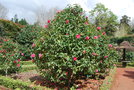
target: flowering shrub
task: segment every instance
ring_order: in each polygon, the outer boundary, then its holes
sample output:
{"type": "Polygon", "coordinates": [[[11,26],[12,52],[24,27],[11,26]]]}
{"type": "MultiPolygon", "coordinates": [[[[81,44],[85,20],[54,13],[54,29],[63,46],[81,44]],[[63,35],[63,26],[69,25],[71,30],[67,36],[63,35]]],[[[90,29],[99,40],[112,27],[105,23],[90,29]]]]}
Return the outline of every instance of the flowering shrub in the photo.
{"type": "Polygon", "coordinates": [[[20,68],[21,67],[19,62],[21,61],[20,54],[19,52],[18,54],[18,48],[17,50],[18,45],[16,43],[12,42],[13,41],[9,39],[5,39],[1,38],[0,41],[0,71],[3,72],[4,70],[4,72],[7,76],[8,72],[17,72],[20,68]]]}
{"type": "Polygon", "coordinates": [[[41,27],[36,26],[32,25],[28,25],[23,28],[21,30],[18,34],[15,40],[16,41],[22,46],[18,49],[22,52],[21,53],[25,54],[23,55],[21,56],[23,56],[22,60],[28,60],[31,58],[29,57],[30,55],[33,42],[33,40],[37,38],[39,32],[42,30],[41,27]]]}
{"type": "Polygon", "coordinates": [[[112,44],[111,43],[109,48],[109,44],[108,39],[107,37],[103,30],[99,27],[99,28],[91,26],[91,25],[88,20],[84,13],[82,8],[76,5],[72,6],[70,6],[59,13],[55,16],[54,20],[48,22],[48,26],[45,31],[40,32],[40,37],[36,40],[35,41],[35,45],[33,54],[31,54],[31,57],[37,65],[40,70],[40,71],[44,77],[49,80],[56,82],[65,83],[69,85],[72,82],[79,77],[79,78],[86,75],[87,76],[94,76],[98,73],[105,73],[107,68],[108,69],[112,67],[113,67],[114,62],[116,59],[116,55],[115,51],[112,46],[112,44]]]}

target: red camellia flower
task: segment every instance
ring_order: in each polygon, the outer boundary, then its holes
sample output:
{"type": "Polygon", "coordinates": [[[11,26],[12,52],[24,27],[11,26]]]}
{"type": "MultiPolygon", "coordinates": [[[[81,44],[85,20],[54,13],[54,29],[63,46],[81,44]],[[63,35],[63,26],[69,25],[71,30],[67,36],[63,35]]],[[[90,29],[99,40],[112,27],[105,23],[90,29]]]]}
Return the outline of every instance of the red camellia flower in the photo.
{"type": "Polygon", "coordinates": [[[18,63],[19,62],[22,60],[18,59],[18,63]]]}
{"type": "Polygon", "coordinates": [[[44,25],[45,28],[48,28],[48,25],[44,25]]]}
{"type": "Polygon", "coordinates": [[[98,36],[94,36],[94,39],[98,39],[98,36]]]}
{"type": "Polygon", "coordinates": [[[113,45],[111,44],[109,44],[108,47],[113,47],[113,45]]]}
{"type": "Polygon", "coordinates": [[[75,36],[77,37],[75,38],[80,38],[82,36],[79,34],[75,36]]]}
{"type": "Polygon", "coordinates": [[[13,61],[13,63],[18,63],[15,61],[13,61]]]}
{"type": "Polygon", "coordinates": [[[66,72],[66,75],[68,75],[68,72],[66,72]]]}
{"type": "Polygon", "coordinates": [[[98,35],[98,38],[102,36],[98,35]]]}
{"type": "Polygon", "coordinates": [[[97,73],[98,71],[96,68],[95,72],[97,73]]]}
{"type": "Polygon", "coordinates": [[[77,59],[77,57],[73,57],[73,60],[76,61],[77,59]]]}
{"type": "Polygon", "coordinates": [[[103,32],[102,35],[106,35],[106,32],[103,32]]]}
{"type": "Polygon", "coordinates": [[[47,22],[50,23],[52,21],[48,20],[47,22]]]}
{"type": "Polygon", "coordinates": [[[101,30],[101,27],[97,27],[97,30],[101,30]]]}
{"type": "Polygon", "coordinates": [[[91,38],[87,36],[87,37],[84,38],[87,40],[89,40],[91,38]]]}
{"type": "Polygon", "coordinates": [[[83,53],[84,55],[86,52],[86,50],[84,50],[83,53]]]}
{"type": "Polygon", "coordinates": [[[66,24],[70,23],[69,22],[69,20],[66,20],[66,24]]]}
{"type": "Polygon", "coordinates": [[[20,64],[17,64],[17,67],[20,67],[20,64]]]}
{"type": "Polygon", "coordinates": [[[34,58],[35,56],[35,54],[32,54],[31,57],[34,58]]]}
{"type": "Polygon", "coordinates": [[[39,58],[42,58],[43,54],[40,53],[39,56],[39,58]]]}
{"type": "Polygon", "coordinates": [[[24,56],[24,53],[21,53],[22,56],[24,56]]]}
{"type": "Polygon", "coordinates": [[[33,47],[35,47],[37,45],[33,43],[32,46],[33,47]]]}
{"type": "Polygon", "coordinates": [[[109,57],[108,56],[104,56],[105,59],[109,57]]]}
{"type": "Polygon", "coordinates": [[[97,54],[96,53],[92,53],[92,55],[97,56],[97,54]]]}
{"type": "Polygon", "coordinates": [[[85,22],[86,25],[88,25],[88,22],[85,22]]]}

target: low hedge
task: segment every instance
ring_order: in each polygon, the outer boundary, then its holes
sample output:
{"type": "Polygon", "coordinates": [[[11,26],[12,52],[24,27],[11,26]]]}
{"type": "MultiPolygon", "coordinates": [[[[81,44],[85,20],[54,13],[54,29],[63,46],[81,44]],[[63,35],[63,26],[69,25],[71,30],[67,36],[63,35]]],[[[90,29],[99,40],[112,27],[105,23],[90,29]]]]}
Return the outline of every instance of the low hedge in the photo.
{"type": "Polygon", "coordinates": [[[20,64],[25,65],[33,65],[34,64],[31,60],[29,61],[21,61],[20,64]]]}
{"type": "Polygon", "coordinates": [[[29,82],[24,82],[20,80],[15,80],[9,77],[1,76],[0,77],[0,85],[4,86],[8,88],[20,90],[51,90],[51,89],[44,87],[35,85],[29,82]]]}

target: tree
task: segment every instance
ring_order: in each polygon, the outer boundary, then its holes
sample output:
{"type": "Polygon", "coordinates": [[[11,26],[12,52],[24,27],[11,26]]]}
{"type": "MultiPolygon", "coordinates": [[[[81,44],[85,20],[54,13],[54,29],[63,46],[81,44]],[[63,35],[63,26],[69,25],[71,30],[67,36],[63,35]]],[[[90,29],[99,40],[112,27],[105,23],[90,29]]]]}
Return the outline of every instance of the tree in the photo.
{"type": "Polygon", "coordinates": [[[0,2],[0,18],[1,18],[5,19],[7,16],[8,11],[7,8],[5,8],[0,2]]]}
{"type": "Polygon", "coordinates": [[[26,19],[21,19],[21,21],[20,19],[18,23],[22,25],[28,25],[28,21],[27,23],[26,19]]]}
{"type": "Polygon", "coordinates": [[[102,4],[100,3],[96,4],[96,7],[88,13],[90,13],[89,18],[90,16],[90,18],[96,26],[99,26],[105,29],[105,32],[109,35],[113,35],[113,34],[116,30],[118,24],[117,20],[117,16],[111,11],[102,4]]]}
{"type": "Polygon", "coordinates": [[[12,22],[16,23],[20,22],[18,20],[18,17],[16,13],[13,18],[11,20],[12,22]]]}
{"type": "Polygon", "coordinates": [[[130,17],[129,17],[126,15],[122,16],[122,18],[120,20],[120,31],[125,33],[123,34],[125,35],[130,32],[131,32],[130,26],[129,22],[130,24],[130,17]]]}
{"type": "Polygon", "coordinates": [[[57,7],[51,8],[48,10],[44,7],[42,6],[36,10],[35,14],[36,18],[36,22],[34,23],[41,25],[42,26],[47,23],[47,20],[50,19],[50,20],[54,18],[54,16],[56,13],[58,9],[57,7]]]}

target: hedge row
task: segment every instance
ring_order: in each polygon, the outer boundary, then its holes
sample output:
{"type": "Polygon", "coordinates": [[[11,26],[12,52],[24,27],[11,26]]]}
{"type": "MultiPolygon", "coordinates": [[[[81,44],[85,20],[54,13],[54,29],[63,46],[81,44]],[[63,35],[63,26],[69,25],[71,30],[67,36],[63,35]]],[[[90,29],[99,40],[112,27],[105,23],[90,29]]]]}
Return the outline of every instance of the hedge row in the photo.
{"type": "Polygon", "coordinates": [[[35,85],[29,82],[24,82],[20,80],[15,80],[9,77],[1,76],[0,77],[0,85],[4,86],[8,88],[15,89],[28,90],[51,90],[51,89],[44,87],[35,85]]]}

